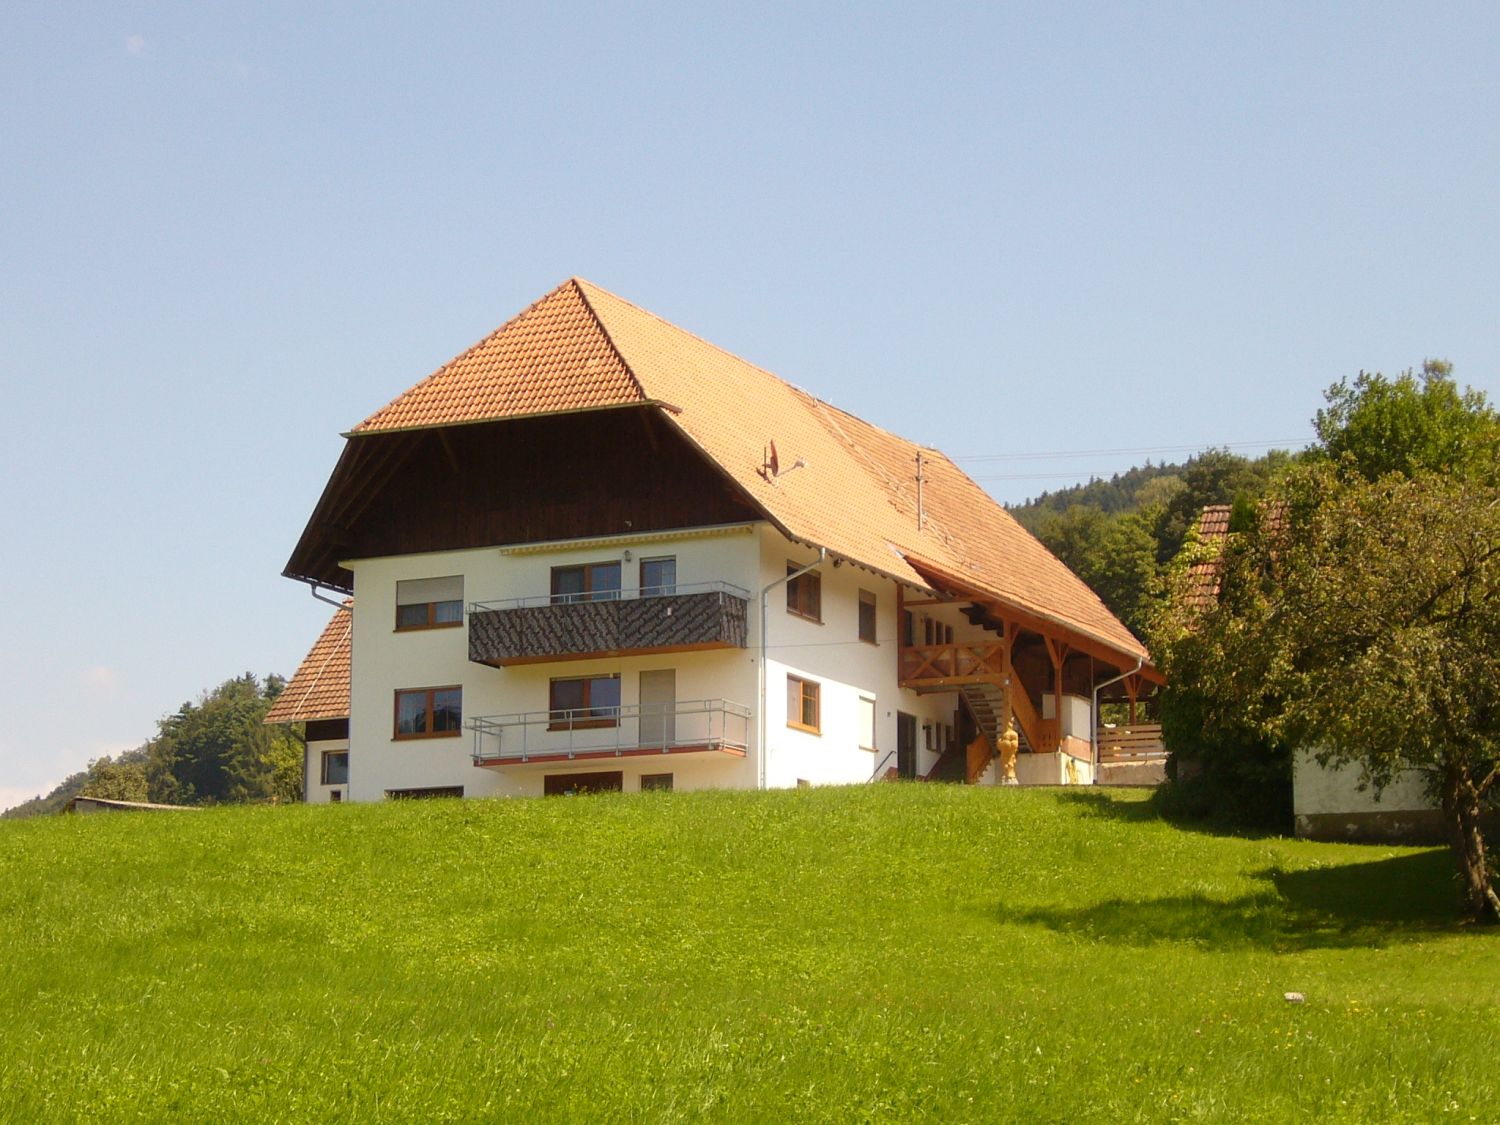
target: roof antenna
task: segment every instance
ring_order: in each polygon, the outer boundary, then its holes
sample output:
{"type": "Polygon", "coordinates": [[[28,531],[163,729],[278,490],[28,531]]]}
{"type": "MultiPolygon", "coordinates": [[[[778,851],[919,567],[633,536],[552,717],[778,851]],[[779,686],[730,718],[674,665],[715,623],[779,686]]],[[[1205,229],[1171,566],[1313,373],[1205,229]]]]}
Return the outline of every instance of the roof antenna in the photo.
{"type": "Polygon", "coordinates": [[[916,455],[916,490],[917,502],[916,506],[917,528],[919,532],[923,530],[925,522],[924,501],[924,495],[923,454],[919,451],[916,455]]]}

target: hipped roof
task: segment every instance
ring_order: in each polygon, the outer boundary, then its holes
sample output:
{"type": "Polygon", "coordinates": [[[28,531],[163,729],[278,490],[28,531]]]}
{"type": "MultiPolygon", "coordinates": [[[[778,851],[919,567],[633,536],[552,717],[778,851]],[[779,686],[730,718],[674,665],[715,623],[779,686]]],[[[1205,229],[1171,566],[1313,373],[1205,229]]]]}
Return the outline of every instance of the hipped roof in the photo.
{"type": "Polygon", "coordinates": [[[1066,627],[1126,659],[1150,661],[1148,652],[1092,591],[940,451],[912,443],[856,417],[582,279],[572,278],[354,428],[351,440],[379,433],[611,407],[654,405],[790,538],[915,586],[938,590],[936,574],[960,575],[969,594],[1066,627]],[[918,527],[916,457],[923,457],[922,520],[918,527]],[[774,442],[780,476],[765,471],[766,449],[774,442]]]}

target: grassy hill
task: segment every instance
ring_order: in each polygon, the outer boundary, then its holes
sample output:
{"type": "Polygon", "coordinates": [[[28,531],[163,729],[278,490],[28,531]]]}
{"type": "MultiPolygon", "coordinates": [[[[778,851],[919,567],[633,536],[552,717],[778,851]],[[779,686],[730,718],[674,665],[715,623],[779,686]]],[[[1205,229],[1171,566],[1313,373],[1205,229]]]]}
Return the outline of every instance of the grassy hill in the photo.
{"type": "Polygon", "coordinates": [[[368,806],[224,808],[195,813],[57,818],[0,825],[0,1120],[694,1120],[1363,1121],[1492,1120],[1500,1086],[1492,1050],[1500,1037],[1500,938],[1457,927],[1446,853],[1222,837],[1183,831],[1153,819],[1140,794],[887,785],[773,793],[674,793],[526,801],[407,802],[368,806]]]}

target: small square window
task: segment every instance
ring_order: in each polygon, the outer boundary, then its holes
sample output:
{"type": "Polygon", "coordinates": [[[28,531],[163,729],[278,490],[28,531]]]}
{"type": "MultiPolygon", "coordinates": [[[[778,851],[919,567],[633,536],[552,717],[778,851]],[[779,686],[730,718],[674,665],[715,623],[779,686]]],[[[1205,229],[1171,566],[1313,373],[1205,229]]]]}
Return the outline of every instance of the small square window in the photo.
{"type": "Polygon", "coordinates": [[[860,696],[858,701],[859,707],[858,717],[859,727],[859,744],[861,748],[872,751],[876,749],[876,702],[874,698],[860,696]]]}
{"type": "Polygon", "coordinates": [[[640,785],[641,791],[669,791],[673,789],[673,773],[659,773],[642,775],[640,779],[640,785]]]}
{"type": "Polygon", "coordinates": [[[788,694],[787,711],[787,723],[789,727],[816,734],[820,733],[820,683],[789,675],[787,679],[788,694]]]}
{"type": "Polygon", "coordinates": [[[870,591],[860,590],[859,595],[858,618],[858,635],[860,640],[872,644],[877,643],[877,606],[876,595],[870,591]]]}
{"type": "Polygon", "coordinates": [[[330,786],[347,784],[348,778],[348,751],[323,751],[321,758],[321,784],[330,786]]]}
{"type": "MultiPolygon", "coordinates": [[[[815,571],[809,571],[790,579],[786,584],[787,594],[787,608],[790,613],[821,623],[821,576],[815,571]]],[[[801,564],[790,562],[786,565],[788,575],[793,575],[803,568],[801,564]]]]}

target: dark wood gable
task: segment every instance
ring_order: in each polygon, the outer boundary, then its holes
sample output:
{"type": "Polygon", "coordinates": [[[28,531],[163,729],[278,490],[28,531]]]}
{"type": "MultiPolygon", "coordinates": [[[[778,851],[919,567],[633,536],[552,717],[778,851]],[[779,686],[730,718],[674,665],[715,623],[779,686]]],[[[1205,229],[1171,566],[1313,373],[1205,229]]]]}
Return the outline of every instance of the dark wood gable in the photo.
{"type": "Polygon", "coordinates": [[[725,524],[765,518],[738,488],[651,405],[518,419],[414,431],[352,435],[284,573],[350,591],[353,577],[338,560],[725,524]]]}

